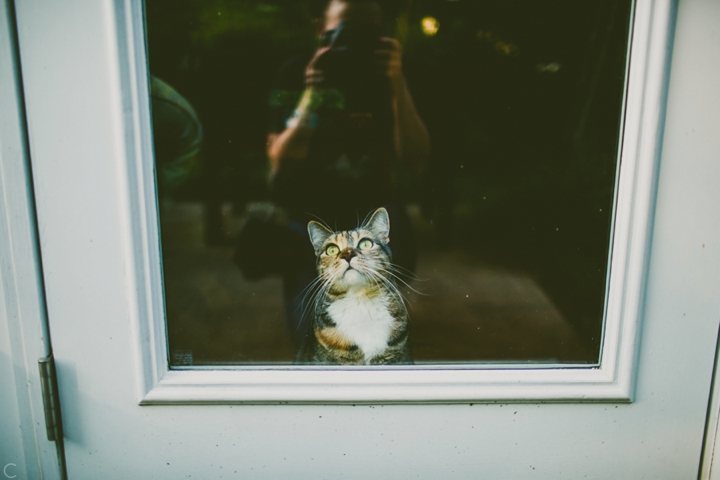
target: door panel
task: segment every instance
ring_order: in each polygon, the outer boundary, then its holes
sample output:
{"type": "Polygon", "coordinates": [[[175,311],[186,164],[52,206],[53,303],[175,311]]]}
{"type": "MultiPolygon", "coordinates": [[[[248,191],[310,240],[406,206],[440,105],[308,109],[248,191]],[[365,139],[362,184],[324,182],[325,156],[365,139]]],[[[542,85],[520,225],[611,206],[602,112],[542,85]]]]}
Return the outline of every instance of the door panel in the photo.
{"type": "Polygon", "coordinates": [[[3,1],[0,6],[0,126],[0,376],[2,383],[0,398],[0,438],[0,468],[5,478],[61,478],[62,445],[48,440],[43,413],[43,398],[37,361],[51,353],[44,304],[33,200],[33,192],[30,174],[22,93],[12,2],[3,1]]]}
{"type": "MultiPolygon", "coordinates": [[[[711,80],[720,74],[720,59],[711,54],[720,46],[711,31],[720,19],[719,6],[705,2],[684,2],[678,8],[665,126],[644,296],[626,300],[637,303],[642,312],[633,403],[509,403],[324,405],[320,402],[298,405],[138,405],[138,393],[152,385],[161,366],[144,356],[138,336],[148,345],[163,331],[138,329],[137,314],[154,315],[152,299],[159,294],[148,284],[137,286],[138,273],[149,261],[127,262],[151,251],[136,248],[135,238],[147,238],[145,227],[153,222],[135,217],[133,203],[150,192],[136,190],[134,198],[127,198],[127,164],[138,156],[139,140],[125,138],[124,124],[142,121],[126,103],[138,93],[122,89],[129,84],[118,67],[118,30],[135,22],[126,2],[56,2],[51,5],[29,0],[18,4],[18,20],[44,276],[66,434],[66,453],[70,478],[184,477],[211,478],[240,475],[249,478],[317,477],[384,478],[613,478],[694,478],[698,471],[720,310],[720,253],[713,242],[720,234],[715,208],[720,202],[720,192],[716,187],[720,98],[711,80]]],[[[675,14],[673,2],[639,2],[646,12],[675,14]]]]}

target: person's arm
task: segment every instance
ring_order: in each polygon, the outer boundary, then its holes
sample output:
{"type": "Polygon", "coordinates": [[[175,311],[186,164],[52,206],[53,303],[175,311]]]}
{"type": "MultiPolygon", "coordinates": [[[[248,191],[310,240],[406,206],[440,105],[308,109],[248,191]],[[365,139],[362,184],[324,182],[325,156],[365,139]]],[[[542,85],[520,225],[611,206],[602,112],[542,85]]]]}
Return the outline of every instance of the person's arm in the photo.
{"type": "Polygon", "coordinates": [[[416,109],[414,102],[408,88],[402,71],[401,48],[397,40],[389,38],[382,38],[383,48],[377,52],[379,64],[390,82],[392,97],[392,104],[394,116],[394,141],[396,154],[400,160],[409,162],[419,167],[423,166],[430,153],[430,139],[426,128],[416,109]]]}
{"type": "Polygon", "coordinates": [[[305,90],[292,116],[287,120],[285,128],[282,132],[269,134],[267,138],[266,150],[270,163],[272,175],[277,174],[286,163],[305,160],[308,156],[310,143],[315,131],[317,123],[317,111],[322,99],[322,92],[320,88],[324,79],[324,73],[318,65],[322,55],[330,49],[326,47],[318,50],[307,66],[305,72],[305,90]]]}
{"type": "Polygon", "coordinates": [[[312,89],[306,89],[292,116],[287,120],[285,130],[279,133],[269,133],[267,143],[267,154],[270,161],[271,171],[274,176],[281,169],[284,163],[303,160],[308,157],[310,141],[314,133],[317,121],[313,99],[316,92],[312,89]]]}

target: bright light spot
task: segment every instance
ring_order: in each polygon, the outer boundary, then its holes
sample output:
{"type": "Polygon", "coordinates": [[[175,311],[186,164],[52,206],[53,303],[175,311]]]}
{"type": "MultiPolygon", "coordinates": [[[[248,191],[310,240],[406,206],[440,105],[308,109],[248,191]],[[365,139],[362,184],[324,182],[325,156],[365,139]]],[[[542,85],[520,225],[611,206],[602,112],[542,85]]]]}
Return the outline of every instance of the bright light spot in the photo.
{"type": "Polygon", "coordinates": [[[427,36],[432,36],[436,34],[439,28],[439,22],[433,17],[424,17],[421,21],[421,26],[424,34],[429,35],[427,36]]]}
{"type": "Polygon", "coordinates": [[[558,62],[550,62],[552,63],[542,64],[538,64],[536,67],[537,71],[541,73],[556,73],[560,70],[561,66],[558,62]]]}
{"type": "Polygon", "coordinates": [[[495,50],[506,55],[517,56],[518,52],[518,47],[514,44],[501,41],[497,41],[495,44],[495,50]]]}

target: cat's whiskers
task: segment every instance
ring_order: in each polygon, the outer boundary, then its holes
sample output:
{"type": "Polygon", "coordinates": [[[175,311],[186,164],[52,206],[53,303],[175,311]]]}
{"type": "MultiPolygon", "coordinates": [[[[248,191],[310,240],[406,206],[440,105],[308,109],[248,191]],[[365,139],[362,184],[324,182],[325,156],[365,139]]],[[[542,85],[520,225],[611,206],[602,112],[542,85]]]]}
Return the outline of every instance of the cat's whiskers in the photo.
{"type": "Polygon", "coordinates": [[[394,279],[400,282],[406,287],[415,293],[419,295],[425,296],[429,296],[428,295],[424,293],[417,290],[413,287],[406,281],[399,276],[396,272],[393,272],[391,268],[390,268],[385,267],[383,271],[388,274],[394,279]]]}
{"type": "Polygon", "coordinates": [[[397,264],[391,262],[387,262],[386,265],[414,279],[417,279],[413,271],[407,268],[397,264]]]}
{"type": "Polygon", "coordinates": [[[329,271],[324,271],[317,277],[315,281],[310,284],[312,287],[313,292],[310,298],[310,301],[303,314],[307,311],[308,308],[313,307],[316,315],[322,304],[322,300],[324,300],[327,295],[327,293],[332,286],[335,280],[334,275],[337,272],[329,271]]]}
{"type": "Polygon", "coordinates": [[[301,316],[301,322],[297,325],[296,330],[298,330],[304,321],[309,310],[313,306],[317,312],[317,300],[326,283],[327,283],[328,276],[324,271],[306,287],[303,290],[304,294],[299,306],[297,308],[303,308],[301,316]],[[306,305],[306,300],[309,300],[306,305]]]}
{"type": "Polygon", "coordinates": [[[427,279],[421,279],[415,275],[415,273],[408,269],[397,264],[389,263],[386,267],[387,269],[400,276],[405,278],[409,281],[417,281],[424,282],[429,280],[427,279]]]}
{"type": "Polygon", "coordinates": [[[404,310],[406,315],[408,314],[406,305],[407,301],[402,293],[392,281],[386,277],[379,271],[368,266],[366,266],[368,274],[373,277],[378,279],[388,288],[389,292],[397,298],[402,306],[404,310]]]}
{"type": "Polygon", "coordinates": [[[304,299],[300,302],[302,303],[310,292],[320,284],[324,279],[324,274],[322,274],[317,277],[302,290],[298,296],[302,295],[304,299]]]}
{"type": "Polygon", "coordinates": [[[324,276],[324,280],[314,300],[315,314],[316,316],[322,309],[323,302],[327,299],[328,294],[339,278],[341,278],[344,271],[341,272],[341,265],[336,265],[329,269],[324,271],[320,276],[324,276]]]}
{"type": "MultiPolygon", "coordinates": [[[[419,295],[427,295],[423,293],[418,291],[411,286],[408,282],[403,279],[400,275],[405,273],[400,271],[400,268],[409,272],[410,271],[391,263],[383,263],[380,268],[374,269],[376,273],[380,273],[383,277],[390,276],[391,279],[396,280],[403,284],[403,285],[419,295]]],[[[366,268],[371,268],[367,263],[363,262],[362,265],[366,268]]],[[[410,278],[411,281],[415,278],[410,278]]],[[[410,275],[404,274],[409,277],[410,275]]],[[[396,287],[396,285],[392,285],[396,287]]]]}
{"type": "Polygon", "coordinates": [[[324,281],[322,285],[317,294],[313,300],[314,315],[318,317],[318,314],[322,312],[323,308],[323,304],[324,304],[329,290],[332,284],[328,281],[324,281]]]}

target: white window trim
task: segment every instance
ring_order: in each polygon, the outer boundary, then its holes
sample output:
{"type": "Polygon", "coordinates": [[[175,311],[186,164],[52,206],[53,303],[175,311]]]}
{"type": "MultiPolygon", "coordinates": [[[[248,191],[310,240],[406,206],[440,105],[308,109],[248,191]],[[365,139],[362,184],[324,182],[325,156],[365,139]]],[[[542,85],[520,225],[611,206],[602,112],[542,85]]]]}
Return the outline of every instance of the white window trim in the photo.
{"type": "Polygon", "coordinates": [[[410,402],[632,402],[639,331],[641,321],[665,104],[672,28],[675,14],[674,0],[638,0],[634,6],[622,134],[603,339],[599,366],[527,365],[426,366],[355,368],[285,367],[246,367],[182,370],[168,370],[165,322],[149,106],[148,81],[142,6],[140,0],[116,0],[115,9],[117,70],[121,96],[127,178],[124,185],[131,245],[126,251],[125,264],[135,266],[130,274],[135,286],[133,327],[134,337],[138,401],[142,406],[151,404],[359,402],[405,403],[410,402]]]}

